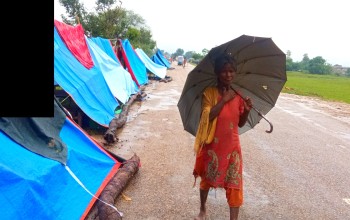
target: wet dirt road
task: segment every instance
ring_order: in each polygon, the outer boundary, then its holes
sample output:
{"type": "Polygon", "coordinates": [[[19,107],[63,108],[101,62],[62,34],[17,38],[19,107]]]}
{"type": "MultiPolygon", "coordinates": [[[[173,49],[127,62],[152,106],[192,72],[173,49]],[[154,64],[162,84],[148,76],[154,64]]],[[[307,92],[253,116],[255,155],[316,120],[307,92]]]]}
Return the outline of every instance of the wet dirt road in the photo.
{"type": "MultiPolygon", "coordinates": [[[[274,126],[274,131],[270,134],[265,133],[269,125],[263,120],[253,129],[241,135],[241,141],[243,156],[244,205],[240,209],[240,219],[276,219],[341,220],[350,219],[350,105],[338,103],[325,102],[320,100],[281,93],[276,105],[266,116],[274,126]]],[[[115,153],[127,159],[135,153],[140,157],[141,165],[139,172],[133,177],[123,193],[129,200],[122,196],[118,197],[115,204],[118,209],[123,212],[125,220],[144,219],[150,220],[167,219],[193,219],[199,212],[199,198],[198,183],[193,187],[194,180],[192,173],[194,160],[193,145],[194,137],[183,130],[181,119],[176,105],[180,96],[187,74],[193,68],[189,65],[184,68],[173,62],[174,69],[166,72],[174,79],[169,83],[150,81],[145,91],[147,95],[144,101],[134,103],[130,109],[127,123],[118,132],[119,142],[108,148],[115,153]]],[[[218,220],[230,219],[224,191],[218,190],[210,191],[207,204],[208,208],[208,219],[218,220]]]]}

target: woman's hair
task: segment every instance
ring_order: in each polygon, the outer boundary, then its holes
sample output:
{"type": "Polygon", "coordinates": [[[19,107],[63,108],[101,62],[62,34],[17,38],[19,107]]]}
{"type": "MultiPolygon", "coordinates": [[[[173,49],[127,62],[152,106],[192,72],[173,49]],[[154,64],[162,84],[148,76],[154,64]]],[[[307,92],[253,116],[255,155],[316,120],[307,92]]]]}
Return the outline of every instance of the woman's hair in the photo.
{"type": "Polygon", "coordinates": [[[235,71],[237,70],[237,67],[235,59],[230,55],[225,53],[218,56],[215,60],[214,67],[214,71],[216,74],[220,74],[220,72],[226,63],[227,63],[231,64],[235,71]]]}

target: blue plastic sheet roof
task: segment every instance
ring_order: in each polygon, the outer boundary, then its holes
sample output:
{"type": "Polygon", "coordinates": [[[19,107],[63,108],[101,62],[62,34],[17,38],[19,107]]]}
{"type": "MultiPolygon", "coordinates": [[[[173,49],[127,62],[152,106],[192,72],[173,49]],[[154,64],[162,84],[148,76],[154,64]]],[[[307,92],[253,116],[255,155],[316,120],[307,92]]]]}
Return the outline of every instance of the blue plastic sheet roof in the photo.
{"type": "Polygon", "coordinates": [[[162,50],[158,49],[155,55],[159,58],[157,59],[160,59],[163,64],[168,68],[172,67],[171,66],[170,63],[165,57],[161,51],[162,50]]]}
{"type": "Polygon", "coordinates": [[[167,69],[165,66],[158,64],[152,61],[148,56],[141,48],[137,48],[136,50],[135,48],[136,53],[138,54],[140,58],[143,62],[148,70],[149,71],[161,78],[165,78],[167,69]]]}
{"type": "Polygon", "coordinates": [[[96,41],[96,38],[92,39],[88,38],[87,40],[88,44],[92,51],[92,58],[98,62],[95,62],[96,67],[100,70],[104,77],[110,89],[113,94],[118,100],[124,104],[128,101],[131,95],[135,94],[140,90],[136,84],[132,79],[130,73],[124,69],[118,61],[116,62],[112,57],[114,53],[113,49],[110,44],[108,39],[99,38],[96,41]]]}
{"type": "Polygon", "coordinates": [[[112,93],[99,67],[98,61],[90,46],[89,47],[90,52],[93,56],[94,67],[90,69],[85,68],[73,55],[68,49],[57,32],[56,28],[54,28],[54,80],[72,97],[75,102],[82,110],[87,115],[93,120],[99,124],[108,127],[110,122],[115,116],[114,110],[120,105],[112,93]]]}
{"type": "Polygon", "coordinates": [[[128,60],[132,69],[133,72],[137,80],[140,85],[144,85],[148,83],[148,78],[145,64],[142,61],[138,56],[134,50],[128,39],[125,39],[121,41],[128,60]]]}
{"type": "MultiPolygon", "coordinates": [[[[80,219],[87,210],[94,198],[74,179],[60,162],[47,158],[28,150],[15,142],[0,130],[0,141],[1,145],[0,150],[0,201],[1,219],[54,219],[58,220],[75,219],[80,219]]],[[[60,136],[68,148],[68,156],[67,165],[91,193],[95,195],[107,182],[106,177],[114,175],[120,164],[108,155],[78,127],[70,120],[70,119],[66,119],[60,132],[60,136]]]]}

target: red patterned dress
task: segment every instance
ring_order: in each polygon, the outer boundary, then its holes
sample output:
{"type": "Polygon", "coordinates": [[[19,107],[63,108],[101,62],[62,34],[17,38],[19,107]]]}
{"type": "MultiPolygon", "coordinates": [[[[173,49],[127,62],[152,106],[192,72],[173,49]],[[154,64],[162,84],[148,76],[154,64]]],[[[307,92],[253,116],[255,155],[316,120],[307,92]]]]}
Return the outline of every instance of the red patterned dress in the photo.
{"type": "MultiPolygon", "coordinates": [[[[213,187],[240,189],[242,188],[242,156],[238,128],[239,119],[244,110],[244,102],[242,98],[237,95],[235,98],[225,104],[217,118],[213,140],[209,143],[204,143],[197,154],[193,175],[196,177],[200,176],[204,180],[213,187]]],[[[216,102],[207,102],[203,100],[204,105],[212,105],[211,108],[222,98],[216,91],[216,102]]]]}

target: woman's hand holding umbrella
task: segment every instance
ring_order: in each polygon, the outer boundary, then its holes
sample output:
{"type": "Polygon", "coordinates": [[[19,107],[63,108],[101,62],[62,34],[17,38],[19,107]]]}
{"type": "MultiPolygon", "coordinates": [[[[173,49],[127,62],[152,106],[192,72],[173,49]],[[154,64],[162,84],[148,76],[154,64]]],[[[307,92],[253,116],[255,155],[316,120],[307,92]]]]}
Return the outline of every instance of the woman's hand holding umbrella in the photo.
{"type": "Polygon", "coordinates": [[[246,97],[244,100],[244,103],[245,111],[249,112],[253,107],[252,101],[250,97],[246,97]]]}
{"type": "Polygon", "coordinates": [[[266,130],[266,133],[272,133],[273,129],[273,125],[272,124],[259,110],[254,107],[250,98],[250,97],[243,98],[242,95],[241,95],[235,90],[231,87],[232,90],[244,100],[245,110],[247,111],[249,108],[249,111],[253,108],[258,114],[260,116],[268,122],[270,126],[270,130],[266,130]]]}

